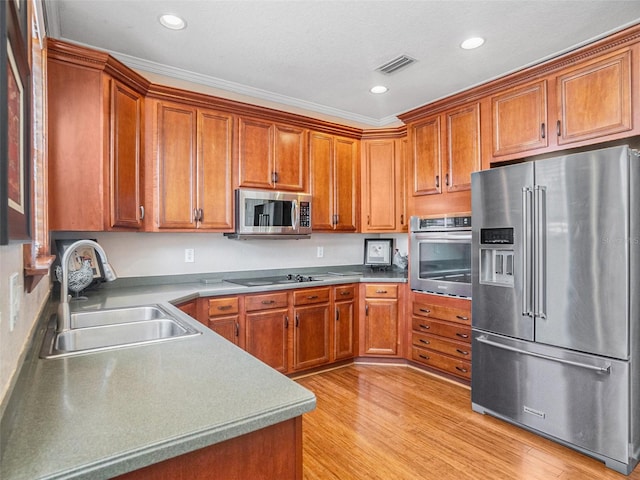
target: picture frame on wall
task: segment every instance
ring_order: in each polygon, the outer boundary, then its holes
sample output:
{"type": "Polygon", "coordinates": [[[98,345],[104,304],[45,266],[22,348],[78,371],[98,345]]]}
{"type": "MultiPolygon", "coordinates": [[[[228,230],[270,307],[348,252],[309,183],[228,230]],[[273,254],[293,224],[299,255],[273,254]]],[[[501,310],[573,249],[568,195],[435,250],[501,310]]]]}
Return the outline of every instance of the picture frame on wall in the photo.
{"type": "Polygon", "coordinates": [[[31,240],[31,191],[30,162],[31,154],[30,131],[30,77],[26,36],[22,29],[20,19],[26,16],[26,3],[22,0],[13,0],[2,3],[0,18],[3,45],[0,49],[0,245],[12,242],[26,242],[31,240]]]}
{"type": "Polygon", "coordinates": [[[393,239],[374,239],[364,239],[364,265],[373,268],[386,268],[391,266],[392,262],[393,239]]]}

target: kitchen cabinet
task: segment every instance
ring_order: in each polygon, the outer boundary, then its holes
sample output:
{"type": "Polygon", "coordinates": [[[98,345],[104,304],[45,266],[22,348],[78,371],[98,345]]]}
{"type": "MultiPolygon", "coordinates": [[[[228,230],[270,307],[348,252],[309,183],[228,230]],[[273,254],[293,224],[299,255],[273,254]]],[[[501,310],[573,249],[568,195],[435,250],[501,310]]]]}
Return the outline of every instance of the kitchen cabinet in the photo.
{"type": "Polygon", "coordinates": [[[362,232],[401,232],[407,230],[407,216],[404,210],[405,203],[403,198],[405,177],[405,168],[401,140],[396,138],[364,139],[362,145],[364,151],[363,158],[362,211],[362,232]]]}
{"type": "Polygon", "coordinates": [[[400,313],[398,285],[390,284],[362,284],[361,288],[364,292],[362,323],[360,331],[360,356],[398,356],[400,352],[400,313]]]}
{"type": "Polygon", "coordinates": [[[156,221],[158,229],[173,229],[186,230],[201,229],[211,231],[233,231],[232,152],[233,115],[174,102],[154,101],[154,169],[157,173],[156,195],[157,203],[156,221]]]}
{"type": "Polygon", "coordinates": [[[541,80],[533,83],[519,86],[491,96],[492,142],[492,153],[494,157],[534,150],[548,147],[549,127],[547,112],[547,80],[541,80]]]}
{"type": "Polygon", "coordinates": [[[333,287],[334,311],[333,360],[338,361],[348,359],[355,356],[356,348],[356,318],[357,306],[356,285],[353,284],[349,285],[342,285],[333,287]]]}
{"type": "Polygon", "coordinates": [[[358,230],[359,186],[359,146],[357,140],[312,131],[309,136],[309,157],[311,173],[310,182],[313,199],[312,220],[313,232],[323,231],[332,232],[336,231],[353,232],[358,230]]]}
{"type": "Polygon", "coordinates": [[[558,145],[567,145],[585,140],[602,139],[618,133],[631,131],[633,127],[632,114],[633,109],[631,87],[631,61],[632,57],[631,48],[627,48],[578,64],[561,72],[555,79],[557,95],[556,132],[558,145]]]}
{"type": "Polygon", "coordinates": [[[197,300],[193,300],[185,302],[176,305],[176,307],[180,309],[183,312],[195,319],[198,319],[198,304],[197,300]]]}
{"type": "Polygon", "coordinates": [[[239,305],[239,296],[227,297],[203,298],[205,311],[202,317],[206,326],[234,344],[244,346],[243,336],[244,332],[241,326],[241,319],[239,305]]]}
{"type": "Polygon", "coordinates": [[[465,299],[412,292],[411,360],[466,382],[471,380],[471,302],[465,299]]]}
{"type": "Polygon", "coordinates": [[[307,129],[246,117],[240,117],[238,125],[238,186],[263,189],[272,189],[303,192],[307,190],[308,176],[307,129]]]}
{"type": "Polygon", "coordinates": [[[50,230],[83,231],[134,230],[141,228],[144,214],[143,196],[142,141],[144,95],[148,82],[137,74],[105,54],[48,38],[47,88],[48,132],[48,221],[50,230]],[[68,195],[71,188],[74,195],[68,195]]]}
{"type": "Polygon", "coordinates": [[[246,351],[278,371],[285,373],[289,370],[288,355],[289,350],[288,343],[289,319],[290,315],[289,304],[289,296],[287,292],[279,292],[244,296],[245,305],[246,343],[245,347],[246,351]]]}
{"type": "Polygon", "coordinates": [[[481,165],[480,136],[480,104],[475,102],[448,111],[419,122],[410,127],[413,150],[413,195],[437,195],[469,190],[471,185],[471,173],[480,169],[481,165]]]}
{"type": "Polygon", "coordinates": [[[293,315],[295,320],[293,332],[293,357],[292,366],[293,370],[300,370],[329,363],[330,359],[330,288],[326,287],[299,289],[293,292],[293,315]]]}

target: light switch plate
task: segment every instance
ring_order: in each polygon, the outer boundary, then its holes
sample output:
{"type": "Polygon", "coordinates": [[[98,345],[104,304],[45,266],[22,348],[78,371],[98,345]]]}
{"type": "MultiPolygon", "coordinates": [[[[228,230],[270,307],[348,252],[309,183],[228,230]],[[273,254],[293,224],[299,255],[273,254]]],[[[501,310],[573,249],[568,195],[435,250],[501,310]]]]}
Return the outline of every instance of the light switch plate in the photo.
{"type": "Polygon", "coordinates": [[[194,256],[194,249],[190,248],[186,249],[185,250],[185,260],[184,258],[185,263],[192,263],[195,261],[194,256]]]}
{"type": "Polygon", "coordinates": [[[17,272],[16,272],[9,277],[10,301],[9,323],[9,327],[10,331],[13,331],[17,323],[19,317],[20,303],[19,275],[17,272]]]}

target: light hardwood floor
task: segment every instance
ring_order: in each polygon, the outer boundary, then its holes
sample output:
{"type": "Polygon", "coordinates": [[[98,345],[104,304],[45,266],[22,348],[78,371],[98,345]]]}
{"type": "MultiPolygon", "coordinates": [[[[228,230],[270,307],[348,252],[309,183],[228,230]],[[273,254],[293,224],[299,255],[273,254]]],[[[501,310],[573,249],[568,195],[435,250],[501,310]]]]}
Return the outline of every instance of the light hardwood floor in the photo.
{"type": "Polygon", "coordinates": [[[640,480],[640,466],[628,477],[606,468],[604,464],[572,450],[494,418],[472,412],[469,389],[410,368],[398,366],[353,365],[296,380],[317,395],[317,408],[303,417],[303,460],[304,480],[418,480],[461,480],[465,479],[484,480],[502,479],[507,480],[640,480]]]}

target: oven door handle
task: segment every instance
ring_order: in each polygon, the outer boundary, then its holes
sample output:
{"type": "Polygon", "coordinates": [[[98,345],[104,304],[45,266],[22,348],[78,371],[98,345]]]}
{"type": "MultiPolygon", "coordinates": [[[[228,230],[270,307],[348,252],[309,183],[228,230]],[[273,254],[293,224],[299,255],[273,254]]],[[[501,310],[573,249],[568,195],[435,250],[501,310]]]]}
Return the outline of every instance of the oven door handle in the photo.
{"type": "Polygon", "coordinates": [[[466,241],[470,242],[472,237],[470,232],[462,232],[457,234],[453,232],[444,235],[436,233],[431,233],[427,234],[423,233],[417,234],[414,233],[415,240],[422,241],[466,241]]]}

